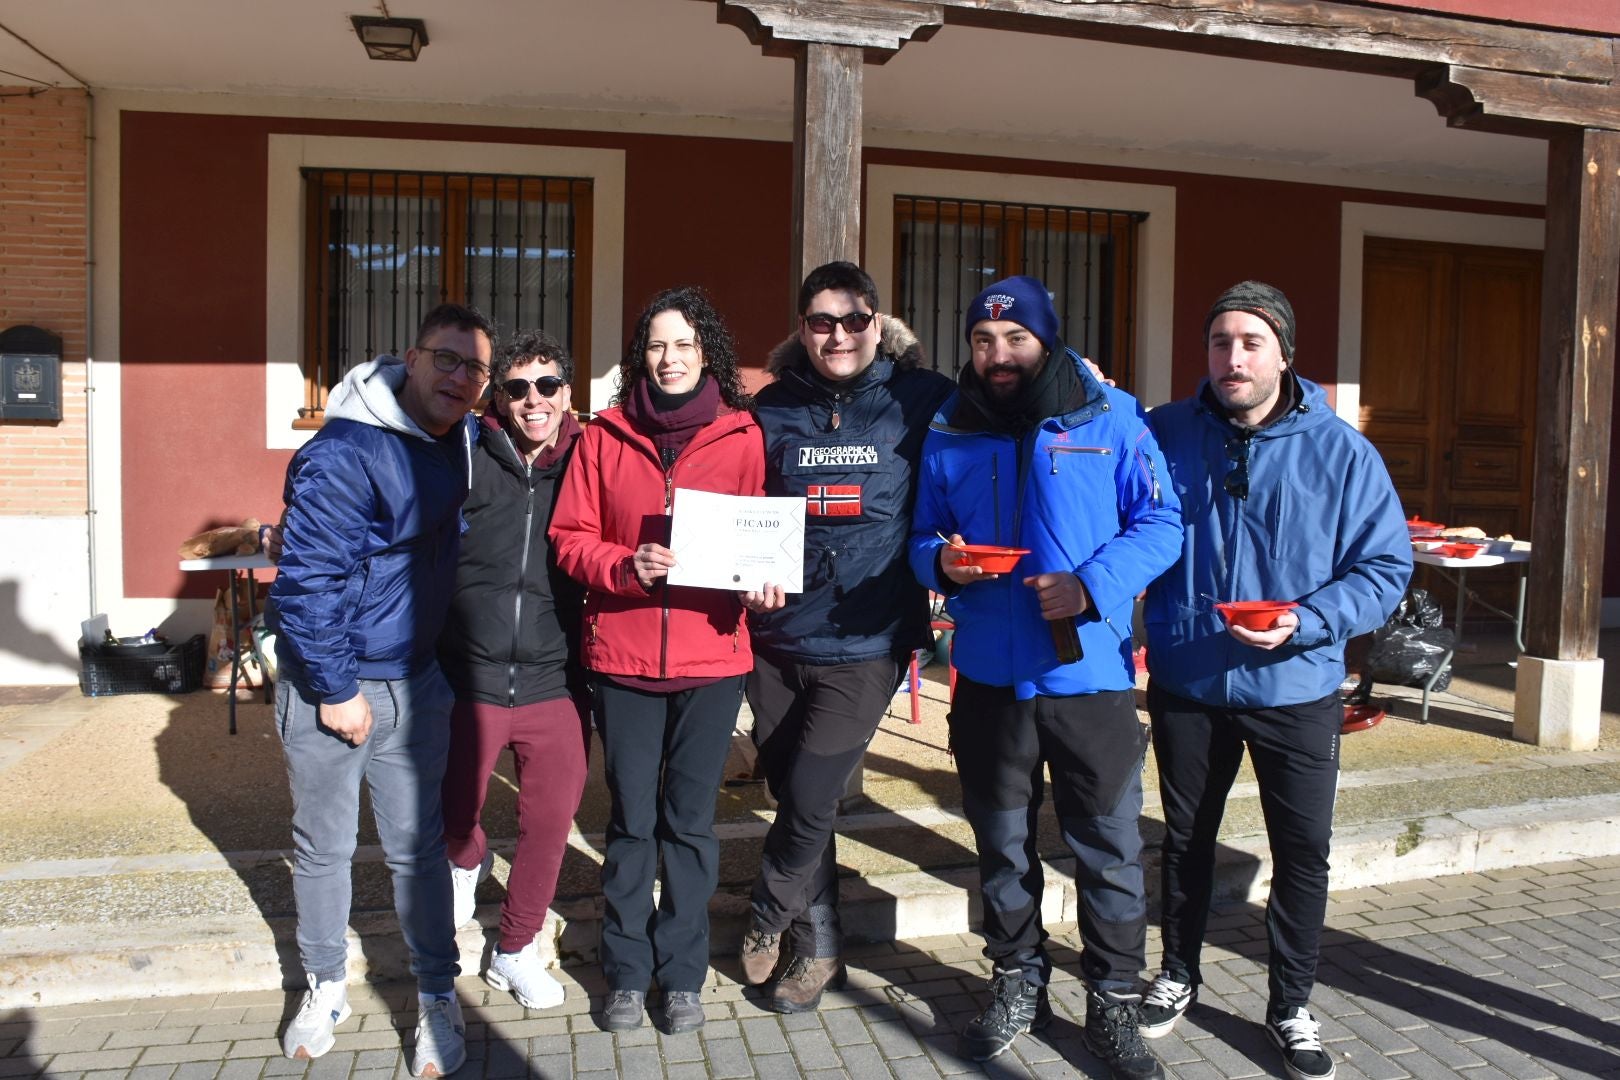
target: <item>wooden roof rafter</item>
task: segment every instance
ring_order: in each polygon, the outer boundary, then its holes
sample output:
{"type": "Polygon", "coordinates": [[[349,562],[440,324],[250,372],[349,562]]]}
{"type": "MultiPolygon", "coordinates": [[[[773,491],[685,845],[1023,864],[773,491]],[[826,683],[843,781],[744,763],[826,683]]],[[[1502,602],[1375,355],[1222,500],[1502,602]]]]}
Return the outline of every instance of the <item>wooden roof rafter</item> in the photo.
{"type": "Polygon", "coordinates": [[[805,42],[860,47],[869,63],[882,63],[909,40],[925,40],[946,24],[1053,35],[1407,78],[1455,126],[1540,136],[1568,126],[1620,131],[1620,39],[1586,32],[1502,24],[1469,17],[1391,9],[1358,0],[705,0],[717,4],[719,21],[739,26],[769,55],[790,55],[805,42]]]}

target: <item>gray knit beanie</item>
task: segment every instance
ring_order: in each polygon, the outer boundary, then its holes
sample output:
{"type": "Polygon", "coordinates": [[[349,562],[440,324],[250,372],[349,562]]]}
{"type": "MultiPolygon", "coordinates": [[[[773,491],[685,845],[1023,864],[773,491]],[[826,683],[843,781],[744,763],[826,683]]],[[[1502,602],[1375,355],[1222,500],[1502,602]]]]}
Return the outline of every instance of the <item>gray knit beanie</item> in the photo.
{"type": "Polygon", "coordinates": [[[1207,345],[1210,326],[1219,315],[1233,311],[1243,311],[1260,318],[1270,326],[1277,338],[1284,358],[1292,362],[1295,348],[1295,316],[1289,301],[1281,291],[1265,283],[1251,280],[1241,282],[1225,291],[1213,304],[1204,322],[1204,338],[1207,345]]]}

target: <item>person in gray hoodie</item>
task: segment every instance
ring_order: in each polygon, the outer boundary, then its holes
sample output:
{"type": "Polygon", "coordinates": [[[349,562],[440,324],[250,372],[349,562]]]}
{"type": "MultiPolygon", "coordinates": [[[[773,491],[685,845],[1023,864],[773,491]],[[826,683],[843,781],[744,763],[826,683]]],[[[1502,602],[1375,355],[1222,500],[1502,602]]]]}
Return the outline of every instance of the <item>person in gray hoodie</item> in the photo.
{"type": "Polygon", "coordinates": [[[317,1058],[333,1047],[335,1026],[351,1015],[346,999],[346,931],[362,781],[366,783],[394,889],[395,905],[418,985],[419,1010],[412,1069],[414,1076],[448,1076],[465,1062],[464,1025],[452,984],[459,970],[440,794],[447,756],[453,694],[436,661],[435,646],[454,584],[473,433],[469,411],[487,386],[493,349],[494,328],[481,313],[453,304],[431,310],[402,361],[385,356],[353,369],[330,395],[324,426],[287,467],[278,577],[272,586],[279,670],[275,716],[293,792],[294,882],[298,945],[309,988],[282,1039],[288,1058],[317,1058]]]}

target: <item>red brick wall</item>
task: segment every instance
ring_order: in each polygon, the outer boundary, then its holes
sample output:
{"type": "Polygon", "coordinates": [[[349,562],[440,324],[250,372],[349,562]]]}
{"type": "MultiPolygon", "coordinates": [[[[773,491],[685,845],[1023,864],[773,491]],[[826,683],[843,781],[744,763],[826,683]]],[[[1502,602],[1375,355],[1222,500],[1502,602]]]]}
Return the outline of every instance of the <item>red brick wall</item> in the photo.
{"type": "Polygon", "coordinates": [[[63,419],[59,422],[36,420],[0,422],[0,516],[66,516],[84,514],[86,425],[84,385],[87,229],[87,102],[82,92],[54,90],[28,97],[26,87],[0,85],[0,151],[0,330],[18,324],[33,324],[63,337],[63,419]]]}

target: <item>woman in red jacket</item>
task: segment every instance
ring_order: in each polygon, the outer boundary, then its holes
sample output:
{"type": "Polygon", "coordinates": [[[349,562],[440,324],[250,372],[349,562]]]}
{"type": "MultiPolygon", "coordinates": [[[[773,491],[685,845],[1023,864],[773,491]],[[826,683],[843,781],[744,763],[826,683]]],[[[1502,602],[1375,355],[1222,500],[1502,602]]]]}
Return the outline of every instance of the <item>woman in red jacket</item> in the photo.
{"type": "Polygon", "coordinates": [[[731,335],[705,295],[686,287],[662,293],[641,313],[621,367],[619,395],[585,430],[552,518],[551,535],[560,567],[587,586],[581,659],[592,674],[595,721],[602,737],[611,811],[602,881],[605,909],[600,951],[610,992],[601,1019],[606,1030],[628,1030],[641,1025],[648,985],[655,976],[662,991],[666,1030],[695,1031],[704,1020],[700,992],[708,971],[708,904],[718,881],[719,846],[713,827],[715,800],[752,657],[744,610],[780,607],[781,589],[758,594],[673,586],[664,580],[675,559],[667,546],[672,495],[677,486],[738,495],[763,494],[763,443],[740,381],[731,335]],[[661,897],[655,913],[652,887],[661,867],[661,897]]]}

